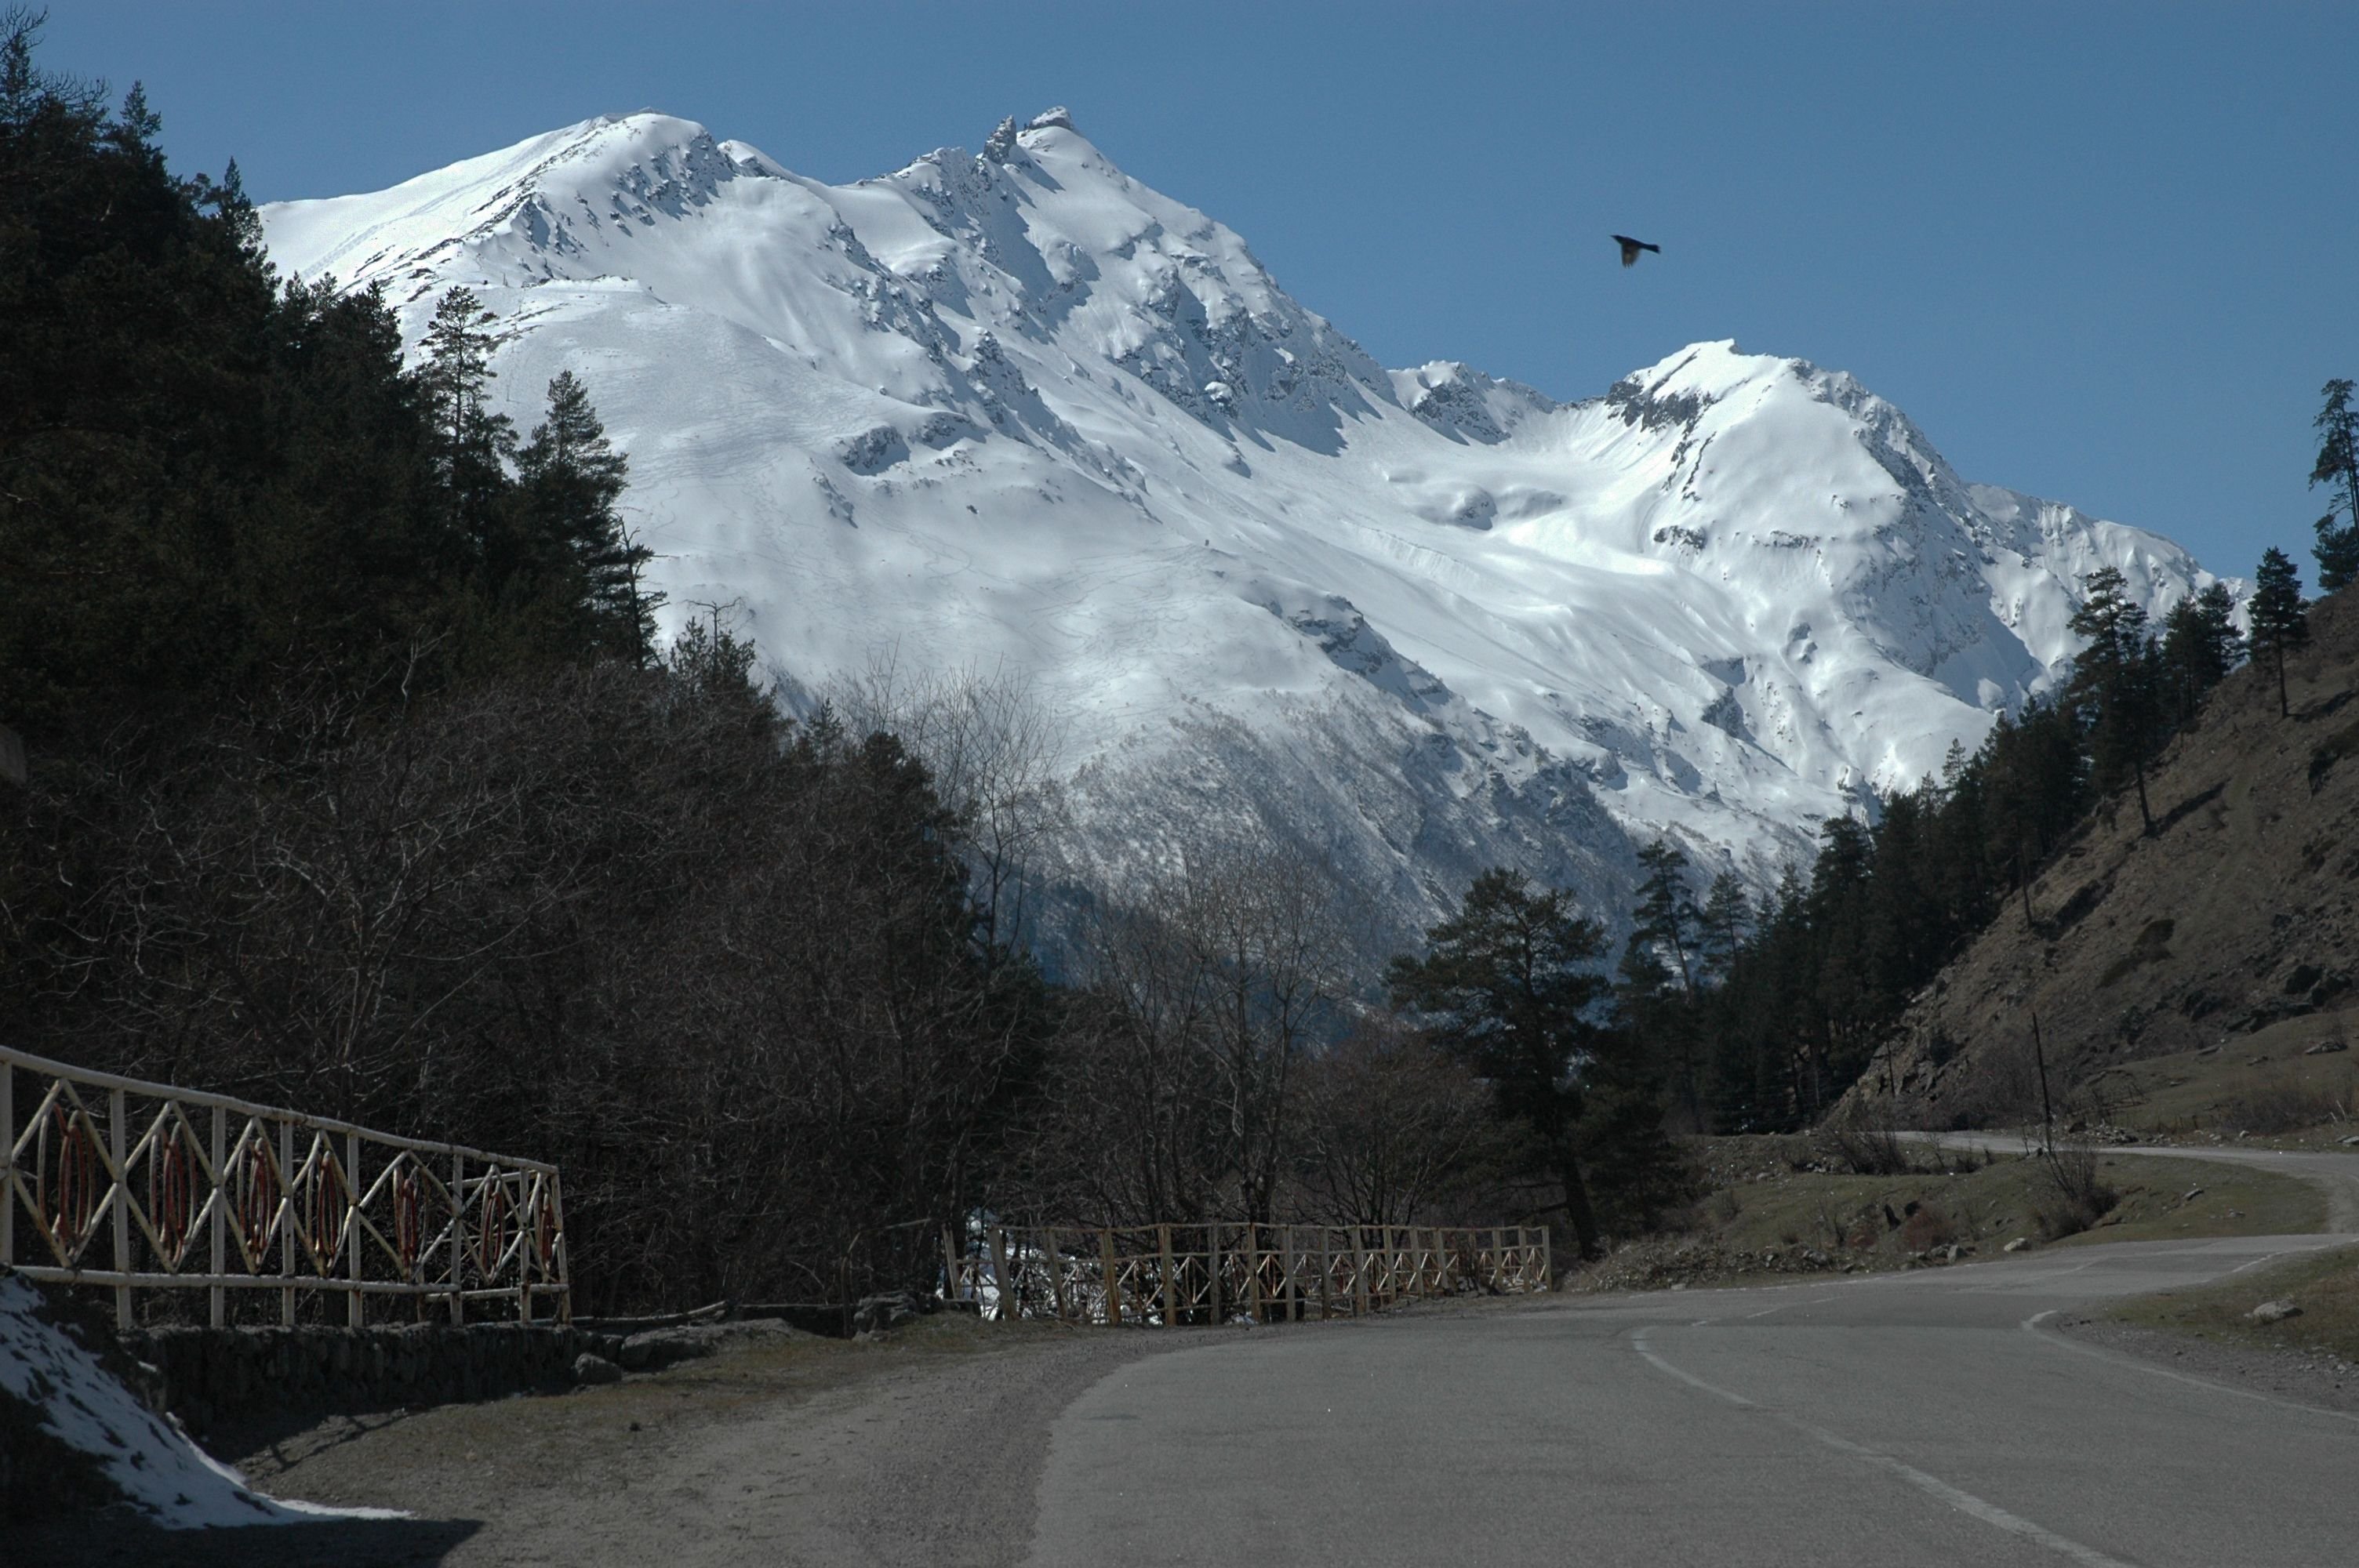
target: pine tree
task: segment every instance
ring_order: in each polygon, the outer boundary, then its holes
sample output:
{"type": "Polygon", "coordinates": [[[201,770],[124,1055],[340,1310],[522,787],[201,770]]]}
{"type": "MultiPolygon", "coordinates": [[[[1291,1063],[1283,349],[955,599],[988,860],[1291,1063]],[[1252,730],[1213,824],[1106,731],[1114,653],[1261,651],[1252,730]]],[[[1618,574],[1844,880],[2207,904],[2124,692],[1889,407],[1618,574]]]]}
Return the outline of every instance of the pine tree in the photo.
{"type": "Polygon", "coordinates": [[[618,657],[644,665],[652,654],[655,611],[662,597],[642,588],[639,573],[653,553],[629,537],[616,507],[626,485],[627,460],[613,449],[583,386],[570,371],[549,383],[549,413],[516,454],[518,510],[528,568],[552,582],[582,625],[580,653],[618,657]]]}
{"type": "Polygon", "coordinates": [[[2134,779],[2145,832],[2151,837],[2155,829],[2144,777],[2144,764],[2160,732],[2156,656],[2144,610],[2127,596],[2123,573],[2109,566],[2091,574],[2084,583],[2085,600],[2068,622],[2071,631],[2090,640],[2077,661],[2071,693],[2087,716],[2095,783],[2101,790],[2117,785],[2125,769],[2134,779]]]}
{"type": "MultiPolygon", "coordinates": [[[[1393,1004],[1426,1017],[1436,1042],[1489,1083],[1504,1113],[1527,1126],[1562,1187],[1569,1218],[1582,1256],[1596,1255],[1601,1234],[1591,1195],[1592,1177],[1611,1183],[1616,1173],[1593,1163],[1583,1138],[1583,1119],[1590,1109],[1584,1077],[1604,1035],[1585,1015],[1605,989],[1594,968],[1604,948],[1599,925],[1579,915],[1566,890],[1536,890],[1516,871],[1496,868],[1477,876],[1458,914],[1429,931],[1425,957],[1397,957],[1387,971],[1393,1004]]],[[[1623,1138],[1616,1152],[1627,1158],[1630,1140],[1623,1138]]]]}
{"type": "Polygon", "coordinates": [[[2319,583],[2321,592],[2338,591],[2359,578],[2359,412],[2351,407],[2355,385],[2352,379],[2331,379],[2322,389],[2326,402],[2315,422],[2322,441],[2309,481],[2313,487],[2322,483],[2342,488],[2342,497],[2315,525],[2319,583]],[[2347,514],[2351,521],[2337,525],[2337,516],[2347,514]]]}
{"type": "Polygon", "coordinates": [[[506,486],[506,461],[516,445],[511,420],[487,408],[484,396],[493,376],[489,362],[494,339],[487,330],[496,319],[471,288],[455,286],[443,295],[425,335],[419,380],[426,395],[435,428],[435,460],[450,520],[470,546],[478,564],[497,568],[496,510],[506,486]]]}
{"type": "Polygon", "coordinates": [[[1680,983],[1682,994],[1692,996],[1697,987],[1691,960],[1698,913],[1680,875],[1688,863],[1683,853],[1659,837],[1638,851],[1638,858],[1647,873],[1637,889],[1633,939],[1651,944],[1666,955],[1680,983]]]}
{"type": "Polygon", "coordinates": [[[2282,551],[2273,546],[2267,551],[2256,572],[2256,586],[2250,605],[2251,642],[2256,654],[2267,654],[2274,665],[2280,698],[2281,717],[2290,718],[2285,670],[2286,652],[2308,643],[2307,605],[2301,595],[2298,568],[2282,551]]]}
{"type": "Polygon", "coordinates": [[[2245,656],[2245,640],[2233,622],[2234,598],[2224,583],[2215,582],[2175,604],[2167,614],[2159,654],[2179,724],[2190,722],[2201,700],[2245,656]]]}
{"type": "Polygon", "coordinates": [[[1707,977],[1725,982],[1735,956],[1750,934],[1753,912],[1744,886],[1734,871],[1724,871],[1712,879],[1697,918],[1697,946],[1700,968],[1707,977]]]}

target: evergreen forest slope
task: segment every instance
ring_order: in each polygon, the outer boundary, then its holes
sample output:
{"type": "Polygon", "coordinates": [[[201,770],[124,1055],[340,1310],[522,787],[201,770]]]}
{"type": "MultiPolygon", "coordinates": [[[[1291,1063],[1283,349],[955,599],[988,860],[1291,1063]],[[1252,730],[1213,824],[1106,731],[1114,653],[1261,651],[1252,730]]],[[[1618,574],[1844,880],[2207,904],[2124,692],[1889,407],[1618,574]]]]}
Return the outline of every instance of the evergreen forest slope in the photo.
{"type": "Polygon", "coordinates": [[[2351,975],[2359,966],[2359,601],[2335,593],[2310,609],[2309,646],[2288,654],[2284,673],[2290,717],[2281,717],[2276,666],[2264,656],[2227,677],[2163,754],[2148,778],[2157,831],[2149,838],[2126,791],[2107,802],[2031,882],[2028,901],[2012,896],[1979,936],[1917,997],[1850,1097],[1917,1127],[1969,1126],[2038,1107],[2034,1015],[2057,1092],[2117,1062],[2221,1045],[2288,1018],[2359,1007],[2351,975]]]}

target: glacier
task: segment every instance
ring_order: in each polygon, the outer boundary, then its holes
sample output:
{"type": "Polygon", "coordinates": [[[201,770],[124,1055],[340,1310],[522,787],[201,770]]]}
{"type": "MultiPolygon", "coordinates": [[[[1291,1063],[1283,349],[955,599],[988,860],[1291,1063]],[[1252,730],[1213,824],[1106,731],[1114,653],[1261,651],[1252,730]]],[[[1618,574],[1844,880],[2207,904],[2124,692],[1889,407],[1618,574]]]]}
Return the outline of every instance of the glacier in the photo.
{"type": "Polygon", "coordinates": [[[560,370],[581,375],[633,470],[625,505],[672,617],[734,622],[795,691],[878,667],[1016,680],[1053,716],[1086,879],[1169,860],[1207,832],[1256,834],[1327,865],[1387,943],[1413,938],[1493,863],[1574,888],[1608,924],[1620,923],[1639,843],[1667,837],[1706,875],[1731,868],[1758,888],[1811,852],[1818,823],[1917,780],[2068,668],[2078,580],[2111,565],[2154,614],[2215,579],[2166,538],[1957,475],[1905,415],[1839,371],[1702,341],[1572,404],[1450,361],[1390,371],[1281,288],[1235,232],[1125,176],[1059,108],[877,178],[829,186],[690,122],[652,113],[600,117],[371,193],[264,207],[265,243],[283,273],[384,287],[413,346],[447,288],[472,287],[496,318],[498,388],[524,424],[560,370]]]}

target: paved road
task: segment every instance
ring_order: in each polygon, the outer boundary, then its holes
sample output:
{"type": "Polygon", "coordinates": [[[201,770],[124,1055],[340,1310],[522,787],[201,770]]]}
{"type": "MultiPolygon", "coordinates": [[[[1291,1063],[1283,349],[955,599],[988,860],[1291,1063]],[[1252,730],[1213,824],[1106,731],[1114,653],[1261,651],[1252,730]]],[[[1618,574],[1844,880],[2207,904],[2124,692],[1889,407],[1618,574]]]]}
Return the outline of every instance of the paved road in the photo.
{"type": "Polygon", "coordinates": [[[1040,1568],[1166,1563],[1813,1564],[2346,1565],[2359,1559],[2359,1419],[2219,1388],[2061,1337],[2040,1324],[2063,1308],[2212,1279],[2287,1252],[2353,1238],[2316,1236],[2126,1244],[2048,1252],[1930,1271],[1748,1290],[1563,1299],[1523,1310],[1395,1317],[1314,1332],[1270,1331],[1138,1361],[1093,1386],[1054,1422],[1029,1562],[1040,1568]]]}
{"type": "MultiPolygon", "coordinates": [[[[2337,1232],[2359,1232],[2359,1155],[2332,1152],[2292,1152],[2232,1145],[2111,1144],[2096,1146],[2095,1152],[2104,1156],[2152,1157],[2250,1165],[2308,1181],[2321,1188],[2329,1200],[2328,1228],[2337,1232]]],[[[2035,1141],[2020,1136],[1978,1133],[1903,1133],[1898,1135],[1910,1141],[1968,1146],[2000,1154],[2022,1154],[2037,1147],[2035,1141]]]]}

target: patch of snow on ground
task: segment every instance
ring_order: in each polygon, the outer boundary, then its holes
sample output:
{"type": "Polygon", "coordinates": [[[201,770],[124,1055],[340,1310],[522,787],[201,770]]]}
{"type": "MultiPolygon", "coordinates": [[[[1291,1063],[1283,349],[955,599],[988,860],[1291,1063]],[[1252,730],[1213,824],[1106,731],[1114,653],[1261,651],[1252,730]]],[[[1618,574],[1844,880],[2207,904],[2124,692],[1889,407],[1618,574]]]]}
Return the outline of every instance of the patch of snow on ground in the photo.
{"type": "Polygon", "coordinates": [[[40,1412],[44,1426],[71,1448],[94,1455],[128,1502],[163,1529],[190,1529],[312,1521],[326,1518],[407,1518],[392,1509],[332,1509],[270,1498],[253,1489],[237,1471],[208,1456],[175,1423],[150,1411],[82,1346],[42,1314],[42,1294],[22,1278],[0,1275],[0,1388],[40,1412]]]}

